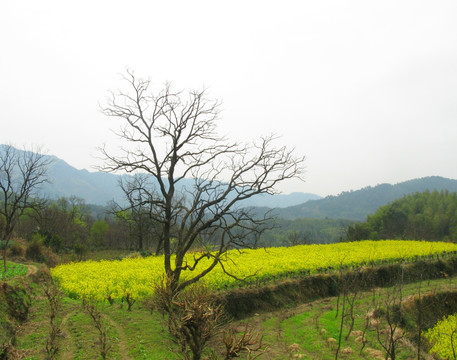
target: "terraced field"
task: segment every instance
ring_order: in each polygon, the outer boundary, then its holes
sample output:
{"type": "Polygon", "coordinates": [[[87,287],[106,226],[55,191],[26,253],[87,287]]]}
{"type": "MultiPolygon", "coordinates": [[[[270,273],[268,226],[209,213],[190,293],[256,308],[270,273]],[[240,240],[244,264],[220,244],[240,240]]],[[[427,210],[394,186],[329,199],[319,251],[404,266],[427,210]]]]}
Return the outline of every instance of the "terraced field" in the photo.
{"type": "MultiPolygon", "coordinates": [[[[225,256],[224,267],[227,272],[245,280],[241,282],[225,274],[221,266],[217,267],[202,280],[213,289],[225,289],[252,284],[266,283],[283,278],[291,278],[328,270],[386,263],[402,262],[424,257],[428,257],[457,252],[457,245],[452,243],[436,242],[384,240],[386,241],[366,241],[325,245],[303,245],[292,247],[264,248],[253,250],[249,249],[241,251],[235,250],[229,251],[225,256]]],[[[62,290],[71,298],[91,297],[101,301],[109,299],[115,301],[123,301],[127,298],[140,300],[150,295],[154,284],[162,276],[163,256],[143,258],[132,258],[114,261],[93,261],[65,264],[52,269],[52,274],[59,283],[62,290]]],[[[196,270],[204,269],[210,260],[202,260],[196,270]]],[[[186,259],[191,265],[195,254],[188,254],[186,259]]],[[[184,279],[192,274],[186,270],[182,275],[184,279]]]]}

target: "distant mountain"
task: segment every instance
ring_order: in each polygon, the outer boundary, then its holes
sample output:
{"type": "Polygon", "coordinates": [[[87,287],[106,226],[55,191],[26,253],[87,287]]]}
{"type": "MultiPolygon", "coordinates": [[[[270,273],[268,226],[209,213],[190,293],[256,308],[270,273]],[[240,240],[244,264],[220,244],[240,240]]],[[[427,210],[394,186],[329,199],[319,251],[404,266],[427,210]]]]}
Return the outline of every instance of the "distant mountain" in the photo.
{"type": "Polygon", "coordinates": [[[278,216],[285,219],[310,218],[322,218],[345,219],[360,221],[365,220],[367,215],[372,214],[381,206],[385,205],[394,200],[402,197],[407,194],[429,190],[447,190],[451,192],[457,192],[457,180],[435,176],[411,180],[393,185],[389,184],[382,184],[372,187],[371,186],[355,191],[344,192],[337,196],[329,196],[319,200],[309,201],[303,204],[282,209],[277,209],[275,212],[278,216]]]}
{"type": "MultiPolygon", "coordinates": [[[[122,202],[123,194],[118,185],[121,175],[99,172],[90,172],[84,169],[78,170],[59,158],[52,156],[53,162],[49,170],[49,176],[51,183],[45,184],[42,188],[43,193],[52,198],[76,196],[85,200],[87,204],[105,205],[113,199],[118,202],[122,202]]],[[[266,194],[257,196],[243,202],[243,205],[248,207],[261,207],[265,206],[273,208],[279,208],[292,206],[305,203],[309,200],[314,200],[323,198],[317,195],[306,193],[293,193],[285,195],[281,194],[273,195],[266,194]]],[[[182,185],[189,188],[193,179],[184,179],[182,185]]]]}
{"type": "MultiPolygon", "coordinates": [[[[373,214],[380,207],[407,194],[429,190],[447,190],[451,192],[457,192],[457,180],[435,176],[431,176],[399,183],[394,185],[388,184],[381,184],[373,187],[369,186],[359,190],[344,192],[337,196],[330,196],[323,198],[317,195],[308,193],[299,193],[270,195],[266,194],[254,197],[244,202],[243,206],[255,208],[256,213],[261,213],[274,208],[278,217],[289,220],[301,218],[321,218],[344,219],[359,221],[365,220],[368,214],[373,214]]],[[[87,204],[104,205],[113,200],[121,202],[123,198],[123,194],[118,185],[121,175],[99,172],[90,172],[84,169],[78,170],[59,158],[50,156],[54,160],[49,170],[50,184],[45,184],[42,188],[43,194],[51,198],[76,196],[85,200],[87,204]]],[[[190,189],[193,179],[185,179],[182,185],[190,189]]]]}
{"type": "Polygon", "coordinates": [[[122,191],[117,187],[119,176],[117,175],[100,172],[90,172],[84,169],[78,170],[59,158],[52,156],[53,162],[48,172],[50,183],[45,184],[41,189],[43,193],[52,198],[77,196],[83,199],[89,204],[104,205],[108,202],[114,199],[120,200],[122,197],[122,191]]]}
{"type": "Polygon", "coordinates": [[[310,193],[305,193],[296,192],[289,194],[277,194],[273,195],[269,194],[264,194],[254,197],[250,199],[246,202],[246,206],[255,207],[282,208],[284,208],[305,203],[311,200],[315,200],[322,199],[322,197],[318,195],[310,193]]]}

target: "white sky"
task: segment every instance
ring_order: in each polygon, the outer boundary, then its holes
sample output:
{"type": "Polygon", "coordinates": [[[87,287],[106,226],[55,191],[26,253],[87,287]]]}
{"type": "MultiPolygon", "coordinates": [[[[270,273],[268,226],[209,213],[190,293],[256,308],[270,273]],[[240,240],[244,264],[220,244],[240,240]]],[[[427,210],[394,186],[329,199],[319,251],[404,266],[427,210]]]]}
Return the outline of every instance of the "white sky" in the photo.
{"type": "Polygon", "coordinates": [[[437,175],[457,179],[457,1],[386,0],[380,1],[274,1],[111,1],[19,0],[2,2],[0,6],[0,142],[20,146],[43,145],[48,154],[55,155],[77,168],[93,169],[99,162],[96,148],[106,142],[119,142],[108,130],[118,128],[114,122],[100,113],[98,104],[111,91],[121,86],[120,75],[129,66],[138,76],[151,77],[156,86],[170,80],[177,88],[208,89],[210,97],[222,100],[224,110],[220,130],[234,139],[251,140],[272,133],[283,135],[282,142],[307,157],[305,182],[290,182],[281,188],[285,193],[296,191],[316,193],[323,196],[385,182],[394,183],[418,177],[437,175]]]}

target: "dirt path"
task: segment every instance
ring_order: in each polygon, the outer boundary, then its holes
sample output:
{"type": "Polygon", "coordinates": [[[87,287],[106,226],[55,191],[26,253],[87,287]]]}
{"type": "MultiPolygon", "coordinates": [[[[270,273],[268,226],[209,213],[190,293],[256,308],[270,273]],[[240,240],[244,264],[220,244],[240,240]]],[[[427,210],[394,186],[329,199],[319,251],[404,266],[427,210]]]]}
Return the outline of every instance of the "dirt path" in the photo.
{"type": "MultiPolygon", "coordinates": [[[[75,350],[73,341],[70,340],[70,341],[65,342],[70,345],[74,348],[72,350],[67,344],[67,348],[63,349],[61,349],[61,359],[64,360],[70,360],[74,358],[75,350]]],[[[75,312],[76,311],[70,311],[63,317],[61,325],[62,332],[67,337],[72,338],[71,333],[67,327],[66,324],[68,320],[75,312]],[[64,328],[66,330],[64,333],[64,328]]]]}
{"type": "Polygon", "coordinates": [[[35,265],[27,265],[25,266],[29,269],[28,270],[26,275],[27,277],[32,275],[36,273],[38,269],[37,268],[35,265]]]}
{"type": "MultiPolygon", "coordinates": [[[[61,355],[61,360],[69,360],[73,359],[77,351],[76,345],[71,332],[67,325],[68,319],[72,317],[78,310],[70,310],[62,319],[61,327],[65,340],[62,344],[61,355]]],[[[117,331],[119,341],[117,342],[119,355],[124,360],[133,360],[128,354],[127,343],[127,339],[124,331],[120,325],[110,317],[104,313],[103,318],[117,331]]]]}
{"type": "Polygon", "coordinates": [[[109,316],[105,315],[104,316],[104,317],[110,324],[112,326],[115,328],[118,334],[119,338],[119,344],[118,342],[119,349],[119,353],[124,360],[131,360],[132,358],[128,356],[127,346],[127,342],[125,334],[121,326],[111,318],[109,316]]]}

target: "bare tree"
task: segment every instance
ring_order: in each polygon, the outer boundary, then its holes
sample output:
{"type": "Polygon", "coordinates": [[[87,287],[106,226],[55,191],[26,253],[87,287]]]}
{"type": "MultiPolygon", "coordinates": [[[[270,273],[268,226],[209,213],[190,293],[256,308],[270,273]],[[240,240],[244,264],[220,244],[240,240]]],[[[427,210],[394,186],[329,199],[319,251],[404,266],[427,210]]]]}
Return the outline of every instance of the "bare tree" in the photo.
{"type": "Polygon", "coordinates": [[[0,218],[2,218],[2,223],[0,227],[0,240],[3,240],[3,263],[5,274],[7,269],[6,262],[6,250],[11,237],[20,217],[24,214],[27,209],[32,209],[40,207],[43,203],[38,197],[37,192],[42,184],[48,181],[47,176],[48,167],[52,161],[52,159],[40,153],[40,148],[33,151],[25,151],[19,150],[10,145],[0,145],[0,218]]]}
{"type": "Polygon", "coordinates": [[[217,298],[211,290],[204,285],[198,284],[190,287],[185,290],[175,294],[170,301],[170,290],[167,279],[163,279],[156,283],[151,305],[163,314],[167,314],[166,320],[169,330],[175,341],[179,346],[181,355],[183,359],[200,360],[207,343],[219,330],[222,324],[226,319],[222,305],[218,303],[217,298]]]}
{"type": "Polygon", "coordinates": [[[124,171],[134,174],[140,172],[148,174],[154,182],[155,187],[141,188],[147,202],[155,209],[152,215],[160,228],[164,257],[164,269],[174,291],[179,291],[202,278],[218,264],[222,264],[221,257],[231,247],[241,247],[267,227],[269,216],[256,217],[241,205],[243,201],[261,193],[274,193],[277,184],[287,179],[298,177],[303,173],[304,157],[295,157],[292,151],[282,147],[275,147],[276,136],[267,136],[250,145],[231,142],[216,133],[216,127],[219,116],[219,102],[207,100],[205,90],[187,93],[174,92],[168,83],[157,95],[149,91],[150,80],[137,78],[131,70],[124,77],[129,90],[112,93],[102,111],[108,116],[123,119],[118,136],[132,145],[117,156],[104,146],[101,150],[106,162],[102,170],[111,172],[124,171]],[[191,261],[184,256],[194,247],[205,245],[198,242],[210,238],[212,246],[206,250],[195,255],[191,261]],[[194,271],[193,275],[180,282],[182,272],[188,270],[194,271]],[[210,259],[203,266],[202,259],[210,259]]]}
{"type": "Polygon", "coordinates": [[[46,345],[45,347],[47,355],[46,359],[52,360],[56,359],[60,349],[59,340],[60,342],[60,336],[62,332],[62,319],[58,317],[61,313],[62,307],[62,294],[54,280],[49,272],[42,272],[42,288],[49,305],[49,323],[50,327],[48,336],[46,340],[46,345]]]}
{"type": "Polygon", "coordinates": [[[385,352],[385,360],[389,359],[394,360],[398,358],[398,349],[405,336],[404,331],[400,328],[399,323],[403,310],[403,306],[404,268],[402,267],[398,278],[394,286],[386,290],[383,297],[384,299],[383,304],[379,304],[375,307],[375,311],[378,321],[375,323],[376,335],[378,342],[381,345],[385,352]]]}
{"type": "Polygon", "coordinates": [[[103,318],[102,310],[97,302],[93,299],[88,298],[84,298],[82,302],[82,306],[85,312],[89,315],[92,320],[94,326],[97,330],[99,334],[98,338],[98,342],[100,355],[103,360],[107,359],[109,353],[111,349],[111,345],[109,344],[109,340],[107,334],[107,326],[103,318]]]}
{"type": "Polygon", "coordinates": [[[151,186],[148,177],[143,174],[136,174],[131,178],[120,178],[119,185],[124,194],[124,199],[127,205],[127,210],[123,204],[112,203],[112,210],[117,218],[128,228],[129,236],[134,240],[136,250],[142,250],[150,245],[155,245],[155,252],[157,256],[162,249],[162,240],[160,234],[160,230],[157,226],[153,216],[155,209],[149,193],[142,190],[147,189],[151,186]]]}

